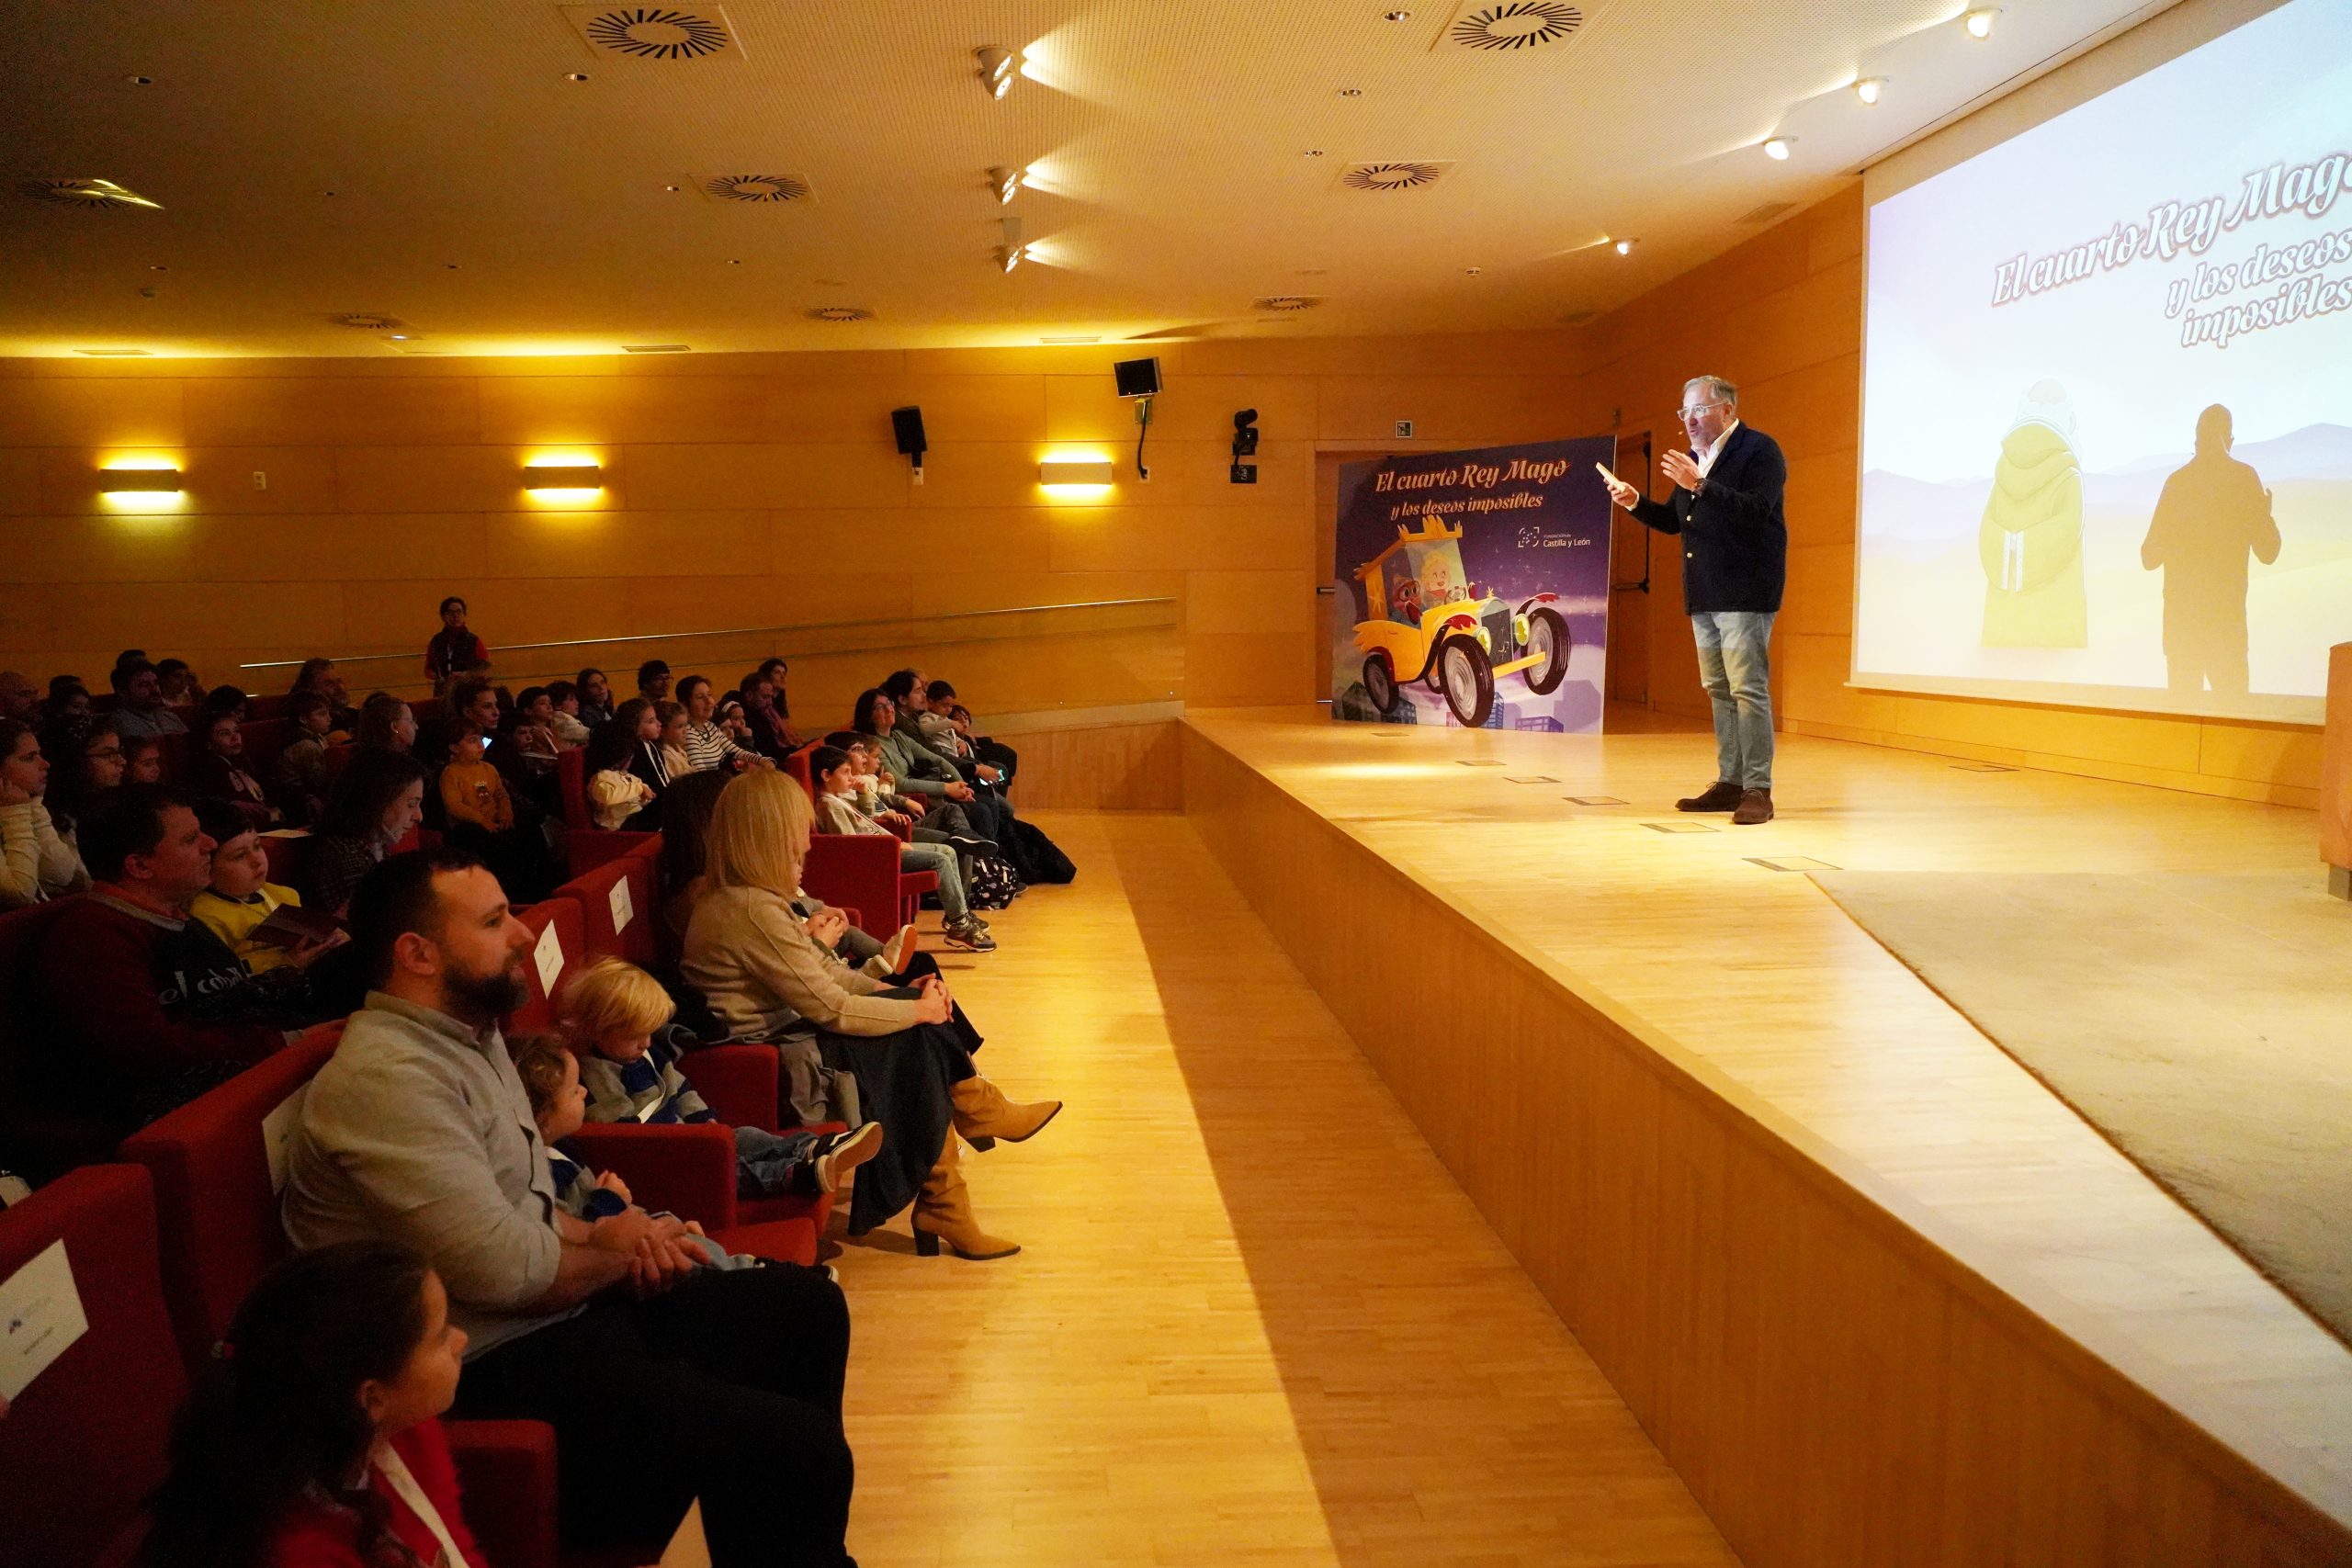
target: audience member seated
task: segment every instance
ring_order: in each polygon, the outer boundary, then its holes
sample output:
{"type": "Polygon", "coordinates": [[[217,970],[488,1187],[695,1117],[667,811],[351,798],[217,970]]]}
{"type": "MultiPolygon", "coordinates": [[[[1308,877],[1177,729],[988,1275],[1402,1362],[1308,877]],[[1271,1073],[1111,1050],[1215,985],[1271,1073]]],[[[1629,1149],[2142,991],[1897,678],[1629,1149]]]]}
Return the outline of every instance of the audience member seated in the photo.
{"type": "Polygon", "coordinates": [[[347,934],[339,929],[311,936],[289,929],[295,922],[273,920],[280,909],[302,908],[297,890],[267,881],[269,864],[258,835],[227,802],[198,802],[199,823],[215,843],[209,883],[191,903],[190,915],[211,931],[253,976],[264,976],[284,968],[300,972],[344,943],[347,934]]]}
{"type": "Polygon", "coordinates": [[[209,711],[201,716],[200,747],[189,760],[186,777],[188,792],[198,798],[223,801],[233,806],[252,828],[264,830],[276,825],[280,816],[260,784],[244,766],[242,723],[234,711],[209,711]]]}
{"type": "Polygon", "coordinates": [[[156,668],[142,658],[117,667],[110,677],[118,701],[113,715],[115,725],[125,738],[153,738],[187,733],[187,724],[163,703],[156,668]]]}
{"type": "Polygon", "coordinates": [[[635,1210],[588,1223],[557,1204],[550,1167],[497,1021],[525,1000],[534,935],[513,913],[495,878],[462,850],[395,855],[368,876],[353,903],[354,950],[376,987],[311,1085],[287,1149],[286,1227],[300,1249],[359,1239],[394,1241],[419,1253],[447,1285],[451,1321],[469,1337],[455,1412],[469,1417],[544,1419],[556,1428],[565,1513],[577,1539],[661,1540],[697,1495],[713,1568],[810,1564],[842,1568],[854,1462],[840,1423],[849,1324],[841,1291],[820,1271],[784,1265],[741,1271],[701,1269],[682,1224],[635,1210]]]}
{"type": "Polygon", "coordinates": [[[907,743],[906,750],[916,765],[933,759],[975,787],[978,798],[963,804],[980,832],[998,840],[1008,862],[1024,883],[1068,883],[1075,873],[1067,858],[1039,829],[1017,820],[1012,803],[1003,792],[1004,774],[993,762],[956,758],[952,749],[927,740],[920,720],[928,713],[927,680],[920,670],[900,670],[885,681],[884,692],[899,710],[891,730],[907,743]]]}
{"type": "Polygon", "coordinates": [[[554,867],[534,810],[528,822],[522,821],[503,775],[484,755],[490,738],[469,723],[459,735],[452,761],[441,770],[435,787],[443,808],[447,833],[481,857],[516,897],[528,903],[545,896],[555,884],[554,867]]]}
{"type": "Polygon", "coordinates": [[[254,1021],[246,1005],[255,1001],[243,965],[209,928],[189,917],[189,908],[209,881],[214,846],[187,798],[159,786],[126,784],[91,802],[77,827],[81,852],[95,884],[91,892],[64,905],[41,935],[29,970],[51,1048],[22,1062],[26,1093],[62,1113],[88,1117],[126,1134],[280,1048],[288,1037],[277,1026],[254,1021]]]}
{"type": "Polygon", "coordinates": [[[89,717],[94,712],[93,699],[86,686],[77,675],[62,674],[52,677],[49,683],[47,698],[42,707],[43,718],[49,720],[72,717],[89,717]]]}
{"type": "MultiPolygon", "coordinates": [[[[560,1025],[571,1054],[578,1057],[588,1120],[605,1123],[662,1124],[716,1121],[716,1115],[684,1077],[677,1064],[690,1040],[670,1031],[676,1006],[658,979],[626,961],[607,957],[574,974],[560,996],[560,1025]]],[[[775,1134],[755,1126],[735,1126],[739,1194],[750,1198],[836,1191],[843,1178],[878,1152],[883,1135],[880,1125],[870,1122],[842,1134],[775,1134]]]]}
{"type": "MultiPolygon", "coordinates": [[[[897,846],[901,870],[935,873],[949,944],[977,953],[993,951],[997,947],[987,924],[969,907],[956,850],[950,845],[915,842],[897,846]]],[[[830,746],[817,747],[808,761],[816,798],[818,830],[825,833],[894,838],[890,830],[859,809],[856,802],[854,761],[847,751],[830,746]]]]}
{"type": "MultiPolygon", "coordinates": [[[[625,1213],[636,1204],[628,1186],[616,1172],[594,1172],[567,1142],[586,1124],[587,1092],[582,1086],[580,1061],[559,1040],[540,1036],[515,1041],[509,1048],[532,1111],[533,1122],[548,1155],[551,1180],[559,1207],[575,1219],[589,1223],[625,1213]]],[[[764,1266],[752,1256],[730,1254],[695,1222],[687,1222],[678,1241],[698,1255],[699,1266],[721,1269],[748,1269],[764,1266]]]]}
{"type": "Polygon", "coordinates": [[[927,725],[925,721],[933,718],[928,693],[931,683],[922,671],[902,668],[885,679],[882,688],[899,712],[894,728],[913,745],[931,750],[967,781],[985,787],[1001,784],[1001,772],[990,764],[976,761],[953,730],[952,723],[940,715],[936,725],[927,725]]]}
{"type": "Polygon", "coordinates": [[[345,770],[312,831],[305,863],[305,908],[341,916],[363,877],[422,821],[425,771],[414,759],[401,752],[362,748],[345,770]]]}
{"type": "Polygon", "coordinates": [[[170,1473],[149,1504],[153,1520],[140,1568],[372,1568],[391,1563],[489,1568],[460,1512],[457,1472],[437,1416],[450,1406],[459,1383],[469,1336],[452,1321],[444,1281],[411,1250],[358,1239],[286,1259],[254,1288],[190,1393],[173,1435],[170,1473]]]}
{"type": "Polygon", "coordinates": [[[579,707],[576,716],[582,726],[592,731],[610,721],[616,705],[614,694],[604,671],[591,667],[579,671],[573,682],[578,694],[579,707]]]}
{"type": "Polygon", "coordinates": [[[156,661],[159,682],[159,694],[168,705],[193,707],[199,703],[206,689],[200,675],[186,661],[174,657],[156,661]]]}
{"type": "Polygon", "coordinates": [[[759,755],[779,761],[802,744],[790,728],[781,709],[777,705],[774,680],[756,671],[745,676],[740,690],[750,734],[750,748],[759,755]]]}
{"type": "Polygon", "coordinates": [[[583,759],[589,803],[597,828],[611,830],[652,830],[660,826],[660,806],[655,789],[636,773],[640,745],[638,733],[655,722],[650,706],[639,698],[623,705],[623,715],[608,721],[594,731],[583,759]]]}
{"type": "Polygon", "coordinates": [[[640,665],[637,673],[638,695],[655,705],[671,699],[672,673],[667,662],[657,658],[646,660],[640,665]]]}
{"type": "Polygon", "coordinates": [[[760,676],[769,683],[771,705],[779,737],[788,750],[797,750],[807,743],[791,727],[786,677],[789,664],[780,656],[770,656],[757,667],[760,676]]]}
{"type": "Polygon", "coordinates": [[[20,908],[85,889],[91,883],[74,844],[62,838],[44,802],[53,770],[34,730],[20,719],[0,716],[0,908],[20,908]]]}
{"type": "Polygon", "coordinates": [[[164,763],[161,738],[154,735],[133,735],[122,733],[118,723],[117,728],[123,757],[123,780],[124,784],[158,784],[164,782],[164,763]]]}
{"type": "Polygon", "coordinates": [[[214,687],[204,694],[197,707],[195,729],[201,739],[201,733],[215,718],[224,716],[232,716],[240,725],[249,719],[249,695],[241,688],[225,684],[214,687]]]}
{"type": "Polygon", "coordinates": [[[278,754],[273,780],[273,795],[285,818],[293,825],[305,826],[316,820],[331,786],[325,750],[333,741],[335,719],[329,697],[322,692],[300,692],[289,698],[286,712],[294,735],[278,754]]]}
{"type": "Polygon", "coordinates": [[[359,748],[407,753],[416,739],[418,725],[409,704],[384,692],[371,693],[362,705],[354,740],[359,748]]]}
{"type": "Polygon", "coordinates": [[[753,751],[751,728],[740,691],[730,691],[720,696],[714,718],[726,736],[739,747],[748,751],[753,751]]]}
{"type": "Polygon", "coordinates": [[[13,670],[0,670],[0,719],[11,719],[29,724],[39,716],[40,693],[31,681],[19,671],[13,670]]]}
{"type": "Polygon", "coordinates": [[[556,707],[549,687],[532,686],[519,693],[503,740],[514,747],[533,776],[541,776],[552,772],[562,746],[554,725],[556,707]]]}
{"type": "Polygon", "coordinates": [[[944,760],[896,729],[896,706],[881,690],[870,688],[857,698],[853,720],[856,734],[871,740],[879,750],[880,768],[888,780],[886,789],[902,796],[935,830],[988,840],[1001,846],[995,809],[1001,802],[983,799],[944,760]]]}
{"type": "Polygon", "coordinates": [[[688,718],[682,747],[689,771],[740,770],[763,761],[753,752],[738,744],[715,720],[718,699],[709,680],[696,673],[678,681],[677,691],[688,718]]]}
{"type": "Polygon", "coordinates": [[[582,717],[582,705],[578,686],[574,682],[556,681],[547,688],[549,704],[548,725],[560,748],[567,750],[585,746],[592,729],[582,717]]]}
{"type": "Polygon", "coordinates": [[[690,725],[689,717],[684,705],[665,699],[653,705],[660,733],[658,747],[660,770],[665,781],[682,777],[695,771],[685,752],[685,742],[690,725]]]}
{"type": "Polygon", "coordinates": [[[69,846],[76,844],[75,825],[90,799],[125,782],[125,746],[109,718],[86,715],[49,719],[39,731],[42,755],[51,764],[42,802],[59,836],[69,846]]]}
{"type": "Polygon", "coordinates": [[[973,734],[971,712],[957,702],[956,689],[945,680],[933,680],[923,689],[928,709],[919,722],[923,734],[936,745],[944,741],[952,744],[962,758],[992,765],[999,771],[1001,784],[1008,789],[1018,766],[1018,754],[1013,749],[992,739],[973,734]]]}
{"type": "Polygon", "coordinates": [[[442,626],[428,642],[423,668],[435,695],[443,694],[450,682],[471,668],[489,660],[488,647],[468,626],[468,605],[462,597],[452,595],[442,600],[439,612],[442,626]]]}
{"type": "Polygon", "coordinates": [[[814,1040],[826,1065],[855,1077],[862,1112],[887,1130],[886,1148],[861,1174],[853,1192],[849,1230],[862,1235],[913,1201],[917,1247],[928,1257],[944,1241],[960,1258],[1009,1257],[1018,1247],[982,1232],[973,1214],[953,1131],[972,1138],[1024,1140],[1059,1111],[1060,1101],[1013,1105],[972,1066],[967,1037],[951,1026],[953,998],[937,973],[899,987],[849,966],[820,944],[795,907],[814,810],[807,792],[780,772],[759,770],[740,775],[719,794],[705,842],[707,891],[694,908],[681,968],[736,1042],[814,1040]]]}
{"type": "Polygon", "coordinates": [[[303,661],[289,690],[289,697],[316,693],[329,703],[333,723],[330,728],[330,743],[339,743],[350,739],[356,726],[356,714],[349,705],[346,688],[332,660],[322,657],[313,657],[303,661]]]}

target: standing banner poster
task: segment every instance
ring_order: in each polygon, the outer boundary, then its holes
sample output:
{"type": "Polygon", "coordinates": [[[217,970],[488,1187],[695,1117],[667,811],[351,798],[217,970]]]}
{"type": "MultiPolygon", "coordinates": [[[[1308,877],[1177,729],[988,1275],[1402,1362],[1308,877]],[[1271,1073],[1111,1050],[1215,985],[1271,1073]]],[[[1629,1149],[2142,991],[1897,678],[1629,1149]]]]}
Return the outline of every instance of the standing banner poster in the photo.
{"type": "Polygon", "coordinates": [[[1344,466],[1340,472],[1332,673],[1334,717],[1350,720],[1598,734],[1602,722],[1612,506],[1593,466],[1614,464],[1615,438],[1600,436],[1447,453],[1412,453],[1344,466]]]}

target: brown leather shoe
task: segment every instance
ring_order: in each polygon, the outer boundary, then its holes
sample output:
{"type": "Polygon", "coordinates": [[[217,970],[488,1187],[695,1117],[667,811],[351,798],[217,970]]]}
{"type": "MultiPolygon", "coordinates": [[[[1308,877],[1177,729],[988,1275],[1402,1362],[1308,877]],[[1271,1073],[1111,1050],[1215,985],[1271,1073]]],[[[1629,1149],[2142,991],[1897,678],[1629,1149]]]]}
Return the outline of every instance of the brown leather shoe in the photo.
{"type": "Polygon", "coordinates": [[[1710,812],[1733,810],[1742,803],[1743,792],[1738,784],[1719,780],[1699,795],[1677,800],[1677,809],[1685,812],[1710,812]]]}
{"type": "Polygon", "coordinates": [[[1775,813],[1770,789],[1746,789],[1741,795],[1731,821],[1736,825],[1757,825],[1771,820],[1775,813]]]}

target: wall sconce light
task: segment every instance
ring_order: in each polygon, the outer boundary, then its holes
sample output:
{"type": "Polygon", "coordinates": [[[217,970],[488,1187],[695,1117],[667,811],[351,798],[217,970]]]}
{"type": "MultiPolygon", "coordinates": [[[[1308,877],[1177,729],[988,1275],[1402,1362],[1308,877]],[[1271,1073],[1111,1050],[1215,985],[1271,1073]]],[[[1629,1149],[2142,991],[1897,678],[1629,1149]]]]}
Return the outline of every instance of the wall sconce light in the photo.
{"type": "Polygon", "coordinates": [[[175,468],[113,468],[101,470],[100,492],[111,494],[180,494],[184,489],[181,471],[175,468]]]}
{"type": "Polygon", "coordinates": [[[981,68],[978,73],[982,84],[993,98],[1003,99],[1019,73],[1020,58],[1014,52],[998,46],[987,46],[974,51],[981,68]]]}
{"type": "Polygon", "coordinates": [[[1001,204],[1009,203],[1012,197],[1021,187],[1024,171],[1002,167],[993,167],[989,170],[990,186],[1001,204]]]}
{"type": "Polygon", "coordinates": [[[1795,138],[1775,136],[1765,141],[1762,144],[1762,149],[1768,156],[1775,161],[1788,161],[1795,138]]]}
{"type": "Polygon", "coordinates": [[[1981,6],[1967,11],[1962,19],[1964,29],[1973,39],[1983,39],[1989,38],[1995,19],[2000,14],[2001,6],[1981,6]]]}
{"type": "Polygon", "coordinates": [[[1074,486],[1108,488],[1114,481],[1114,464],[1109,458],[1066,458],[1043,461],[1038,467],[1039,484],[1051,488],[1074,486]]]}
{"type": "Polygon", "coordinates": [[[1889,79],[1882,77],[1864,77],[1856,81],[1852,87],[1859,100],[1866,106],[1874,106],[1880,102],[1889,79]]]}
{"type": "Polygon", "coordinates": [[[1622,256],[1628,255],[1637,242],[1631,238],[1622,238],[1613,242],[1613,248],[1616,254],[1622,256]]]}
{"type": "Polygon", "coordinates": [[[528,465],[524,469],[526,490],[533,491],[598,491],[603,488],[600,466],[594,464],[571,465],[528,465]]]}

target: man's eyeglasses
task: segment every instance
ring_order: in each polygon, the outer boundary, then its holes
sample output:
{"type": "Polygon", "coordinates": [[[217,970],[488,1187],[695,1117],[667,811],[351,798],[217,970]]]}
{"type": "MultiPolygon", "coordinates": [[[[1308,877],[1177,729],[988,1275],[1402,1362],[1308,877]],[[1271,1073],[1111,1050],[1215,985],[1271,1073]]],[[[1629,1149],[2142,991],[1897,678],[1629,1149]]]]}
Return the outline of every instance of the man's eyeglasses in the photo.
{"type": "Polygon", "coordinates": [[[1728,406],[1719,401],[1714,401],[1690,406],[1681,409],[1679,417],[1686,423],[1712,410],[1728,406]]]}

